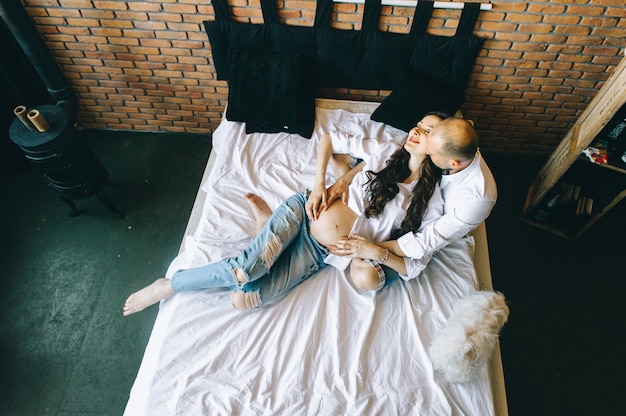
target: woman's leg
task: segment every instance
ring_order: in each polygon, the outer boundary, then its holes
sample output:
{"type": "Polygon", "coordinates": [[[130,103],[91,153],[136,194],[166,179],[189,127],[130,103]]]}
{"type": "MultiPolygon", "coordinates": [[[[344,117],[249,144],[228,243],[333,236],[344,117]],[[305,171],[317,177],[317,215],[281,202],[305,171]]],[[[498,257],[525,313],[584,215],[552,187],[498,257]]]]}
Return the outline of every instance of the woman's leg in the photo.
{"type": "Polygon", "coordinates": [[[303,194],[296,194],[288,199],[276,209],[258,234],[238,256],[197,268],[177,271],[172,277],[171,282],[166,279],[158,279],[150,285],[132,295],[128,298],[124,307],[124,314],[128,315],[139,311],[177,292],[196,290],[218,287],[240,287],[244,284],[258,279],[268,274],[275,261],[299,234],[303,221],[306,217],[303,206],[306,199],[303,194]]]}
{"type": "Polygon", "coordinates": [[[251,193],[245,194],[245,198],[249,205],[253,213],[256,223],[256,233],[258,234],[272,214],[271,210],[267,204],[260,196],[251,193]]]}
{"type": "Polygon", "coordinates": [[[306,196],[302,195],[297,199],[293,199],[291,207],[295,211],[300,211],[303,219],[300,224],[300,229],[297,235],[274,262],[269,273],[262,278],[246,283],[233,293],[231,299],[234,306],[239,309],[249,309],[258,307],[262,304],[288,291],[326,266],[324,259],[330,253],[310,235],[305,210],[306,196]]]}
{"type": "Polygon", "coordinates": [[[306,214],[304,210],[306,198],[303,192],[290,197],[284,202],[272,213],[256,236],[251,240],[247,248],[235,257],[227,260],[235,273],[239,276],[243,276],[243,280],[238,278],[238,283],[246,283],[254,281],[268,274],[270,269],[282,254],[299,235],[306,220],[306,214]]]}
{"type": "Polygon", "coordinates": [[[358,258],[353,258],[350,264],[350,276],[353,283],[356,287],[362,290],[380,290],[385,284],[386,279],[385,274],[380,264],[376,261],[366,260],[358,258]]]}
{"type": "Polygon", "coordinates": [[[354,258],[350,264],[350,277],[356,287],[362,290],[380,290],[388,286],[399,278],[399,274],[394,270],[381,264],[377,261],[373,260],[369,260],[354,258]]]}
{"type": "Polygon", "coordinates": [[[229,287],[238,286],[258,279],[268,274],[275,261],[299,234],[305,214],[300,208],[302,198],[302,194],[296,194],[280,205],[267,221],[257,236],[253,238],[245,249],[236,256],[225,260],[197,268],[177,271],[172,277],[172,287],[175,292],[195,290],[217,287],[229,287]]]}
{"type": "Polygon", "coordinates": [[[165,278],[159,278],[150,285],[130,295],[126,301],[123,310],[123,315],[127,316],[137,312],[141,311],[147,307],[152,305],[167,297],[171,296],[175,293],[172,288],[170,280],[165,278]]]}

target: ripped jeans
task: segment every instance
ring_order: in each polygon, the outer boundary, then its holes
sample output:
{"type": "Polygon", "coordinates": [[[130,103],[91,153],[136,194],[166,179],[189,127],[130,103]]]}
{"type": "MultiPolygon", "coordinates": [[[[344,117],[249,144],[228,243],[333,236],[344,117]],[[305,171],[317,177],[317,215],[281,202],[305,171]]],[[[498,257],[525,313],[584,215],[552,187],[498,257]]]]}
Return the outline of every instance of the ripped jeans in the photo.
{"type": "Polygon", "coordinates": [[[217,287],[232,287],[245,293],[251,305],[256,307],[286,292],[310,277],[327,265],[324,261],[329,252],[310,235],[309,228],[310,221],[306,215],[305,206],[309,191],[292,195],[276,209],[260,231],[250,242],[248,246],[238,256],[197,268],[177,271],[172,277],[171,286],[175,292],[189,291],[217,287]],[[246,283],[240,283],[235,277],[236,270],[243,272],[247,279],[246,283]]]}

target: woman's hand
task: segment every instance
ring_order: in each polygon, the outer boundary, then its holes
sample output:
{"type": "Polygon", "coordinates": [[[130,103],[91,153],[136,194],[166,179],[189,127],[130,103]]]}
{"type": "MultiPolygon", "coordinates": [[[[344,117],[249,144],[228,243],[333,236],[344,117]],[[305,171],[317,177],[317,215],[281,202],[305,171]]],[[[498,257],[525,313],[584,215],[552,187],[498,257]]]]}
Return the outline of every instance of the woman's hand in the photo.
{"type": "Polygon", "coordinates": [[[354,235],[354,234],[339,240],[334,246],[328,246],[329,252],[335,255],[353,258],[358,258],[376,260],[382,259],[385,255],[385,250],[374,243],[358,235],[354,235]]]}
{"type": "Polygon", "coordinates": [[[321,185],[315,185],[309,196],[305,205],[305,209],[306,213],[310,220],[314,221],[317,220],[319,213],[320,213],[327,208],[327,191],[325,187],[321,185]]]}
{"type": "Polygon", "coordinates": [[[344,204],[348,204],[348,189],[349,181],[346,179],[341,179],[327,189],[323,186],[318,185],[314,186],[309,196],[305,205],[305,210],[308,217],[313,221],[317,220],[319,214],[328,208],[336,199],[341,198],[344,204]]]}
{"type": "Polygon", "coordinates": [[[328,202],[327,200],[328,207],[337,199],[341,199],[345,206],[348,204],[349,192],[349,185],[352,178],[348,178],[343,176],[332,185],[328,188],[327,193],[328,202]]]}
{"type": "Polygon", "coordinates": [[[333,246],[327,246],[330,253],[335,255],[353,258],[357,258],[375,260],[403,275],[407,275],[407,269],[405,261],[403,257],[395,255],[388,249],[382,247],[358,235],[351,235],[340,240],[333,246]]]}

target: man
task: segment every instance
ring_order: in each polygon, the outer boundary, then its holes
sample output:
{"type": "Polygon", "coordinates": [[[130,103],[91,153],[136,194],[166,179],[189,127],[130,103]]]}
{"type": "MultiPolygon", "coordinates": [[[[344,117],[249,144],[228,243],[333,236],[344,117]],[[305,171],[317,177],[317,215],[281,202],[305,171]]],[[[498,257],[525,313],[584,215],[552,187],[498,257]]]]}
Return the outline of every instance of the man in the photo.
{"type": "MultiPolygon", "coordinates": [[[[421,261],[416,263],[407,263],[407,266],[427,263],[433,254],[450,243],[462,237],[475,228],[488,217],[497,199],[497,190],[495,181],[478,148],[478,137],[473,127],[468,121],[458,118],[448,118],[432,128],[426,136],[428,152],[433,162],[444,171],[441,182],[441,188],[444,200],[444,215],[417,233],[407,233],[396,240],[379,243],[378,245],[399,256],[408,257],[421,261]]],[[[359,240],[346,239],[338,242],[336,250],[331,253],[338,255],[353,256],[359,249],[359,240]]],[[[329,197],[336,198],[340,196],[346,201],[346,195],[341,188],[346,179],[342,179],[336,188],[329,190],[329,197]]]]}

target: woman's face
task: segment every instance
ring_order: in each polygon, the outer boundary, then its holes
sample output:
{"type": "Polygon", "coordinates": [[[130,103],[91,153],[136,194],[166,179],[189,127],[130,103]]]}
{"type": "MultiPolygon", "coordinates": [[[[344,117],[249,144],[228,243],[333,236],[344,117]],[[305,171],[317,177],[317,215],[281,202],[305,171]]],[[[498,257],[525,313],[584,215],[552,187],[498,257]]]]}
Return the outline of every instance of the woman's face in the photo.
{"type": "Polygon", "coordinates": [[[428,154],[427,144],[428,136],[432,128],[442,121],[438,116],[432,115],[428,115],[419,121],[415,127],[411,129],[404,147],[409,153],[417,155],[424,155],[428,154]]]}

